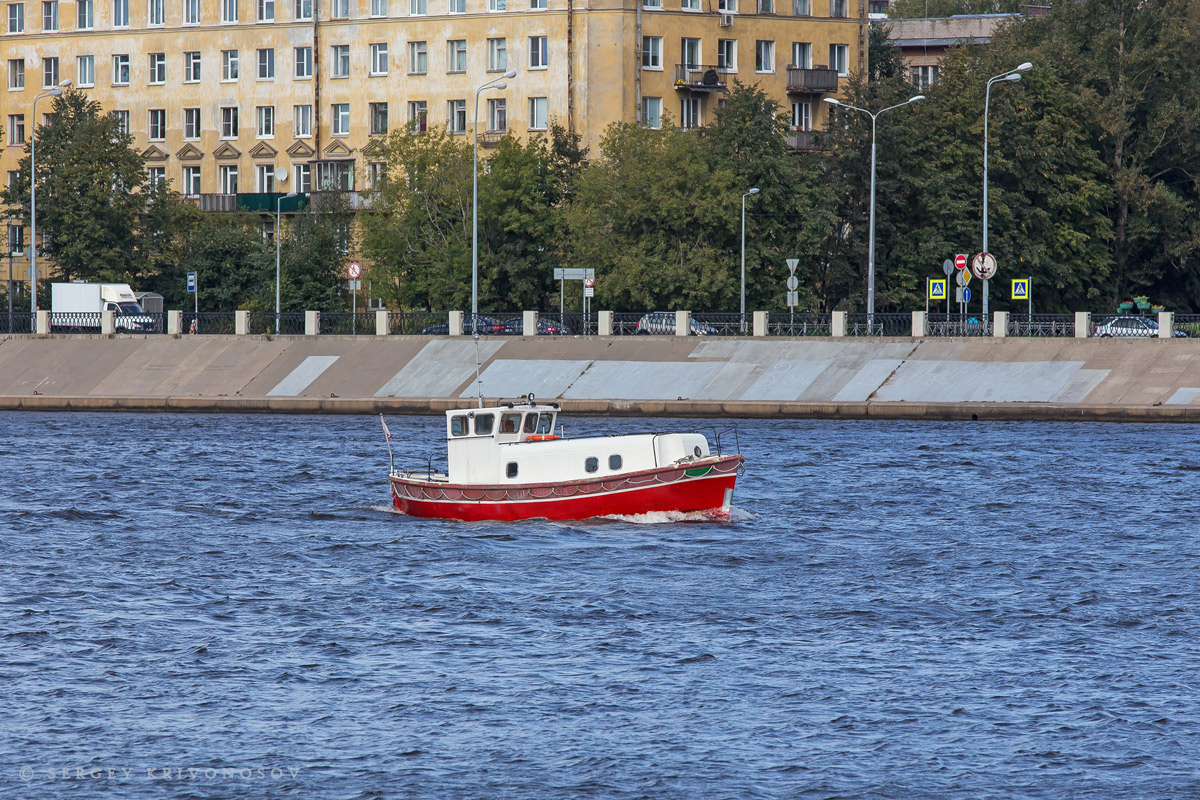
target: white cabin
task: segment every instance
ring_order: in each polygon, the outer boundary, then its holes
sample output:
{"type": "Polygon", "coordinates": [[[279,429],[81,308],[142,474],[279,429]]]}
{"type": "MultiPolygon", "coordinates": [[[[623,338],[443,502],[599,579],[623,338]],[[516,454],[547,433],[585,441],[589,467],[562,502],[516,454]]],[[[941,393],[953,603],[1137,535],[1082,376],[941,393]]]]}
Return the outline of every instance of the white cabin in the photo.
{"type": "Polygon", "coordinates": [[[606,477],[703,459],[710,455],[709,443],[704,435],[695,433],[639,434],[568,439],[556,435],[557,405],[521,403],[487,408],[446,411],[448,481],[457,484],[516,484],[549,483],[606,477]]]}

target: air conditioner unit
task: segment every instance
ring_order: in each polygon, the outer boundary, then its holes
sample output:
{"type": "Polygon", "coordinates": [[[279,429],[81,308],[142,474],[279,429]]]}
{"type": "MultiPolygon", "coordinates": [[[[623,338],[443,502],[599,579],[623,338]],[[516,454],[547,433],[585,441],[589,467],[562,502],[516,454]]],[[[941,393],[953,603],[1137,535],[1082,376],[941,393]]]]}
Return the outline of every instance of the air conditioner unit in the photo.
{"type": "Polygon", "coordinates": [[[724,27],[732,27],[734,20],[734,14],[724,14],[723,12],[720,16],[719,26],[724,27]]]}

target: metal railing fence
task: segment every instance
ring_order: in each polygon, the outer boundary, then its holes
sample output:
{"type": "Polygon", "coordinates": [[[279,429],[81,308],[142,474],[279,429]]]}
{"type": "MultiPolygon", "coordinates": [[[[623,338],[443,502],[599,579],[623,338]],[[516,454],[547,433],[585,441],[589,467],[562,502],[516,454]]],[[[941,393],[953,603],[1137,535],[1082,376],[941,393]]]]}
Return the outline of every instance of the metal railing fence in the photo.
{"type": "Polygon", "coordinates": [[[869,315],[865,313],[848,313],[846,319],[846,336],[851,337],[874,336],[911,336],[912,328],[912,317],[911,313],[879,312],[869,315]]]}
{"type": "Polygon", "coordinates": [[[799,312],[787,315],[773,312],[768,317],[767,336],[795,336],[804,337],[811,336],[828,337],[832,335],[832,314],[816,312],[799,312]]]}
{"type": "Polygon", "coordinates": [[[218,334],[231,335],[235,333],[235,312],[183,312],[182,317],[182,334],[218,334]]]}
{"type": "Polygon", "coordinates": [[[700,333],[711,335],[753,335],[753,315],[750,311],[745,315],[737,313],[697,312],[692,315],[693,323],[693,329],[700,333]]]}
{"type": "Polygon", "coordinates": [[[320,328],[319,333],[323,335],[376,335],[375,311],[368,312],[321,312],[320,317],[320,328]]]}
{"type": "Polygon", "coordinates": [[[638,323],[646,314],[642,312],[614,312],[612,324],[613,328],[612,335],[633,335],[637,333],[637,327],[638,323]]]}
{"type": "Polygon", "coordinates": [[[1075,337],[1075,319],[1074,314],[1010,314],[1007,329],[1007,335],[1015,337],[1075,337]]]}
{"type": "Polygon", "coordinates": [[[277,333],[281,335],[305,335],[305,312],[281,312],[278,316],[278,325],[275,312],[261,312],[253,311],[248,313],[247,326],[247,333],[254,335],[273,335],[277,333]]]}
{"type": "Polygon", "coordinates": [[[97,333],[101,330],[102,312],[51,312],[50,317],[51,333],[97,333]]]}
{"type": "Polygon", "coordinates": [[[928,335],[934,337],[958,337],[971,336],[982,337],[991,335],[991,324],[982,321],[975,317],[965,317],[959,314],[931,313],[927,320],[928,335]]]}
{"type": "Polygon", "coordinates": [[[437,326],[449,326],[449,312],[412,311],[388,312],[390,333],[394,335],[420,335],[427,329],[437,326]]]}
{"type": "Polygon", "coordinates": [[[0,332],[10,334],[28,334],[32,332],[35,315],[31,312],[9,312],[5,311],[0,313],[0,332]]]}

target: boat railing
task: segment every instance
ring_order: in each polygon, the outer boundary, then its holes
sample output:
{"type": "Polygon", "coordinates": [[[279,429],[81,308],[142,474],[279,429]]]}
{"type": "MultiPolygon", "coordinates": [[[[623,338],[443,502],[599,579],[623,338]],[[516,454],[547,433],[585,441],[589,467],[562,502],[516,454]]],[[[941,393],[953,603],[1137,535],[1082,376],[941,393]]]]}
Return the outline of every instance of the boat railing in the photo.
{"type": "Polygon", "coordinates": [[[723,456],[723,449],[721,439],[722,435],[727,435],[733,433],[735,452],[740,455],[740,440],[737,426],[732,427],[715,432],[716,447],[718,456],[723,456]]]}

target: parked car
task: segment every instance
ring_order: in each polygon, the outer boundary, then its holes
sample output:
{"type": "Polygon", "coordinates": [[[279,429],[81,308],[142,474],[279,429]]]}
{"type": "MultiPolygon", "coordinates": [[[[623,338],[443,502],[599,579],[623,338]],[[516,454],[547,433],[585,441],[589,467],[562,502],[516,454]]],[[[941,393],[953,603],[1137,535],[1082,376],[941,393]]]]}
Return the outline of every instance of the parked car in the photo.
{"type": "MultiPolygon", "coordinates": [[[[508,332],[504,324],[490,317],[480,315],[478,318],[480,335],[504,334],[508,332]]],[[[449,325],[447,323],[426,327],[421,331],[422,335],[449,335],[449,325]]],[[[465,335],[473,335],[472,320],[471,313],[464,314],[463,331],[465,335]]]]}
{"type": "MultiPolygon", "coordinates": [[[[571,329],[557,322],[539,317],[537,321],[537,335],[573,335],[571,329]]],[[[515,317],[504,321],[505,333],[516,335],[523,335],[523,317],[515,317]]]]}
{"type": "MultiPolygon", "coordinates": [[[[1138,316],[1120,316],[1110,318],[1094,327],[1093,336],[1098,338],[1119,337],[1134,337],[1153,338],[1159,336],[1159,325],[1156,319],[1138,316]]],[[[1173,333],[1175,338],[1187,338],[1187,333],[1176,328],[1173,333]]]]}
{"type": "MultiPolygon", "coordinates": [[[[653,312],[645,315],[638,321],[635,332],[639,335],[675,335],[676,316],[675,312],[653,312]]],[[[690,335],[716,335],[720,332],[716,328],[697,321],[694,317],[690,319],[690,335]]]]}

